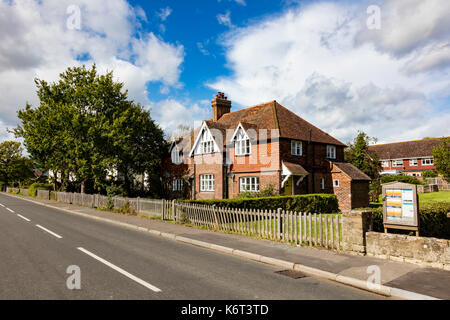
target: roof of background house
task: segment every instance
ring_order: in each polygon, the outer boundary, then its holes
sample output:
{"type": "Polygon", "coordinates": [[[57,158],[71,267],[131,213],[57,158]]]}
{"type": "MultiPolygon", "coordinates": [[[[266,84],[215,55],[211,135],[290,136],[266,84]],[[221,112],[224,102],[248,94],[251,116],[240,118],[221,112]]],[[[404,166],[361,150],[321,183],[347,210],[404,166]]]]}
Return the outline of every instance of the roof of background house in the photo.
{"type": "Polygon", "coordinates": [[[369,150],[375,152],[380,159],[389,159],[412,158],[417,157],[432,156],[433,147],[438,147],[441,143],[441,138],[433,138],[429,139],[426,139],[392,143],[375,145],[369,146],[369,150]]]}
{"type": "Polygon", "coordinates": [[[272,101],[225,114],[217,121],[207,120],[208,126],[213,123],[223,129],[235,129],[241,122],[245,129],[251,128],[257,130],[264,129],[268,129],[267,138],[271,136],[270,130],[275,129],[279,129],[280,137],[308,141],[310,129],[311,131],[311,141],[315,142],[343,146],[347,146],[341,142],[320,129],[311,124],[275,101],[272,101]]]}
{"type": "Polygon", "coordinates": [[[333,165],[337,167],[337,168],[341,170],[353,180],[362,180],[366,181],[367,180],[371,180],[371,178],[363,172],[350,163],[338,162],[333,162],[333,165]]]}

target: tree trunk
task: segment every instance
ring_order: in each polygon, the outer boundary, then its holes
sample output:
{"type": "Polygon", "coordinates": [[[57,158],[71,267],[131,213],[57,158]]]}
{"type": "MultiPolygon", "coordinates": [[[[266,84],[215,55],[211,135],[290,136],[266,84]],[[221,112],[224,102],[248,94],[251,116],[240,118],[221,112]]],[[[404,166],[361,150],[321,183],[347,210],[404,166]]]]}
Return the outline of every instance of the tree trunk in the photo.
{"type": "Polygon", "coordinates": [[[82,181],[81,184],[81,192],[82,194],[85,193],[85,181],[82,181]]]}

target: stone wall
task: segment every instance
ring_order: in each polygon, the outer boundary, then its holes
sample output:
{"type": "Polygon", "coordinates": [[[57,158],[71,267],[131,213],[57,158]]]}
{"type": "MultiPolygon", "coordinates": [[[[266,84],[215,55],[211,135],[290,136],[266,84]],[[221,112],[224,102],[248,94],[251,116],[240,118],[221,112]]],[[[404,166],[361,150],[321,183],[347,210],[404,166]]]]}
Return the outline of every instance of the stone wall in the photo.
{"type": "Polygon", "coordinates": [[[355,254],[362,255],[366,254],[366,233],[371,230],[371,217],[372,213],[369,211],[351,211],[347,212],[342,212],[342,233],[343,247],[344,251],[355,254]]]}
{"type": "Polygon", "coordinates": [[[366,247],[367,255],[382,258],[389,259],[395,261],[411,263],[438,268],[448,270],[450,270],[450,240],[424,237],[420,237],[386,233],[366,232],[366,247]]]}

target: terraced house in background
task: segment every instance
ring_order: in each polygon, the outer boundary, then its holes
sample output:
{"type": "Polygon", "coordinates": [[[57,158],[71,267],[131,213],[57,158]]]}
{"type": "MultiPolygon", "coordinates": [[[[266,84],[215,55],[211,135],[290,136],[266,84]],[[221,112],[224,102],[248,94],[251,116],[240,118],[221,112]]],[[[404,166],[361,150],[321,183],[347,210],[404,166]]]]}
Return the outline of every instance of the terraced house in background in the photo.
{"type": "Polygon", "coordinates": [[[396,175],[401,174],[411,176],[421,177],[424,171],[435,170],[433,155],[433,148],[441,146],[441,138],[428,138],[426,139],[409,141],[375,145],[369,146],[369,150],[376,153],[380,160],[382,169],[381,175],[396,175]]]}
{"type": "Polygon", "coordinates": [[[164,161],[163,175],[166,186],[172,198],[206,199],[216,199],[235,198],[241,191],[257,192],[271,185],[280,195],[295,195],[313,193],[333,193],[337,195],[341,210],[348,210],[358,207],[366,207],[369,203],[369,177],[352,165],[344,162],[344,149],[346,145],[303,119],[274,100],[237,111],[231,112],[231,101],[220,91],[212,101],[213,118],[203,121],[201,125],[184,137],[173,142],[170,149],[171,156],[164,161]]]}

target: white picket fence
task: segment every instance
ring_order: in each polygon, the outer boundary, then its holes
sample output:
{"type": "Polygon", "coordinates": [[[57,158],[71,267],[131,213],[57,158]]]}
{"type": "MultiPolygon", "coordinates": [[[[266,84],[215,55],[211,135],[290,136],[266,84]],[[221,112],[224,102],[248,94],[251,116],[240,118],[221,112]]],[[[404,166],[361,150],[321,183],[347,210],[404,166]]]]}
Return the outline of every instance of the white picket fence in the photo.
{"type": "Polygon", "coordinates": [[[279,240],[298,245],[317,246],[340,251],[342,248],[342,219],[340,214],[328,214],[302,213],[280,209],[276,210],[261,210],[239,209],[221,208],[210,206],[187,203],[174,202],[176,221],[183,221],[201,227],[205,227],[210,229],[249,235],[271,240],[279,240]]]}

